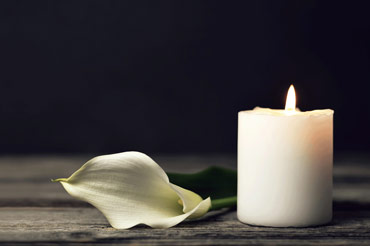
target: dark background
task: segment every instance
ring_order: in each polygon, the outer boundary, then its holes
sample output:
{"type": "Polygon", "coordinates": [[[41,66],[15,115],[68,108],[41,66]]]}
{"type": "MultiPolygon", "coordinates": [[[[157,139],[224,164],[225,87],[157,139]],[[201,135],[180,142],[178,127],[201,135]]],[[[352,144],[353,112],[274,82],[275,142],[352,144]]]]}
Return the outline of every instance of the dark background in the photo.
{"type": "Polygon", "coordinates": [[[293,82],[297,90],[298,106],[303,110],[330,108],[335,109],[335,151],[369,151],[370,101],[369,95],[370,69],[370,9],[366,1],[204,1],[1,1],[0,9],[0,153],[109,153],[135,149],[148,153],[236,153],[237,129],[237,111],[259,107],[283,108],[288,87],[293,82]]]}

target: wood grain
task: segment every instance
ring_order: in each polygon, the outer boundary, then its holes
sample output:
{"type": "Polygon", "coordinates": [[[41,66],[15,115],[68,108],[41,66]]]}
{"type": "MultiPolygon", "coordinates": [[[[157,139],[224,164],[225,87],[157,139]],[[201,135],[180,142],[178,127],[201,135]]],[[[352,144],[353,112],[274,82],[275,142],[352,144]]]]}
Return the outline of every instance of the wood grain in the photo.
{"type": "MultiPolygon", "coordinates": [[[[351,156],[343,157],[336,160],[334,168],[334,218],[331,224],[319,227],[303,228],[279,228],[255,227],[243,224],[237,220],[235,211],[226,210],[211,213],[201,220],[185,222],[173,228],[167,229],[152,229],[145,226],[140,226],[127,230],[116,230],[111,228],[99,211],[87,204],[73,199],[65,192],[59,184],[50,182],[50,178],[67,177],[92,156],[50,156],[40,157],[0,157],[0,243],[8,245],[57,245],[102,244],[153,245],[308,245],[370,245],[370,159],[366,157],[358,159],[351,156]]],[[[212,165],[218,165],[236,168],[236,161],[234,156],[211,155],[213,156],[155,156],[154,158],[167,171],[193,172],[212,165]]]]}

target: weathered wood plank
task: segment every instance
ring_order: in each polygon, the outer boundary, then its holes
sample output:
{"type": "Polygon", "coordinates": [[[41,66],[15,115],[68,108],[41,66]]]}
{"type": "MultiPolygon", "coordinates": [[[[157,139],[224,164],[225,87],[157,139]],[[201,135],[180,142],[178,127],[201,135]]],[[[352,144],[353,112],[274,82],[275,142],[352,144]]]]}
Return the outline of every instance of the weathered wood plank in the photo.
{"type": "MultiPolygon", "coordinates": [[[[0,157],[0,206],[64,206],[70,204],[70,206],[87,206],[80,202],[75,200],[66,193],[60,186],[60,184],[50,182],[51,178],[68,177],[88,160],[94,156],[62,156],[34,156],[32,157],[0,157]]],[[[210,156],[156,156],[152,157],[167,171],[178,172],[195,172],[212,165],[224,166],[225,167],[236,168],[236,160],[233,156],[215,155],[210,156]]]]}
{"type": "Polygon", "coordinates": [[[0,208],[0,242],[37,243],[46,243],[50,242],[67,243],[89,242],[102,243],[115,243],[124,242],[132,244],[146,244],[179,245],[183,244],[192,245],[228,245],[247,244],[282,245],[312,245],[316,244],[333,245],[341,245],[345,242],[350,244],[363,245],[370,240],[370,217],[369,204],[361,209],[355,206],[356,212],[351,211],[352,209],[340,211],[336,210],[333,222],[326,226],[307,228],[273,228],[248,226],[237,221],[235,212],[220,213],[199,221],[187,222],[170,229],[153,229],[141,226],[128,230],[116,230],[111,228],[104,218],[96,209],[90,208],[0,208]]]}
{"type": "MultiPolygon", "coordinates": [[[[81,243],[92,244],[96,243],[104,244],[155,245],[317,245],[370,245],[370,164],[370,158],[345,158],[337,159],[334,168],[334,218],[331,224],[324,226],[308,228],[278,228],[254,227],[243,224],[237,220],[235,211],[231,211],[213,214],[202,220],[183,223],[173,228],[162,230],[139,226],[129,230],[116,230],[111,228],[100,212],[85,203],[72,199],[59,184],[50,182],[50,178],[67,177],[92,156],[62,157],[0,157],[0,243],[8,244],[41,245],[55,245],[62,244],[77,245],[81,243]]],[[[193,172],[214,165],[236,168],[236,160],[234,156],[216,156],[159,156],[154,158],[166,171],[193,172]]]]}
{"type": "MultiPolygon", "coordinates": [[[[67,177],[76,170],[87,160],[92,157],[87,156],[85,157],[36,157],[0,158],[0,206],[87,206],[80,202],[75,200],[71,197],[61,188],[59,184],[50,182],[50,178],[67,177]]],[[[339,162],[334,165],[334,198],[343,201],[349,200],[354,201],[370,201],[370,169],[366,162],[360,162],[348,164],[345,162],[339,162]]],[[[191,172],[198,171],[211,165],[217,165],[227,167],[236,168],[236,161],[235,157],[229,156],[164,156],[155,158],[166,171],[191,172]]]]}

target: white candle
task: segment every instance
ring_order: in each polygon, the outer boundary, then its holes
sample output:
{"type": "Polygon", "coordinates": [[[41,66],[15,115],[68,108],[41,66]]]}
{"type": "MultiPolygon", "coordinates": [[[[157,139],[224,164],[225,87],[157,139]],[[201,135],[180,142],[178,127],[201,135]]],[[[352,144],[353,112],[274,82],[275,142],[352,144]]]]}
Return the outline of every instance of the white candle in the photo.
{"type": "Polygon", "coordinates": [[[294,89],[292,85],[289,91],[285,110],[277,110],[262,108],[256,108],[252,110],[239,112],[238,117],[238,196],[237,211],[238,219],[242,222],[253,225],[280,227],[303,227],[324,224],[330,222],[332,217],[332,167],[333,145],[333,115],[334,111],[329,109],[301,112],[295,109],[295,100],[294,89]]]}

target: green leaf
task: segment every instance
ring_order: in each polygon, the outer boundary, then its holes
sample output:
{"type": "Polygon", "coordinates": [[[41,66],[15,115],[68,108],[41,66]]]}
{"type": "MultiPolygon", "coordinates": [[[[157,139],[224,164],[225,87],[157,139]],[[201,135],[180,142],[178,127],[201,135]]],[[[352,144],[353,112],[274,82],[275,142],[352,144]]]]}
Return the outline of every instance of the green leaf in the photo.
{"type": "Polygon", "coordinates": [[[213,166],[197,173],[191,174],[167,173],[168,176],[171,182],[177,185],[190,190],[199,194],[202,198],[211,197],[212,205],[212,209],[214,210],[226,207],[232,207],[236,205],[237,187],[237,171],[231,169],[213,166]]]}

